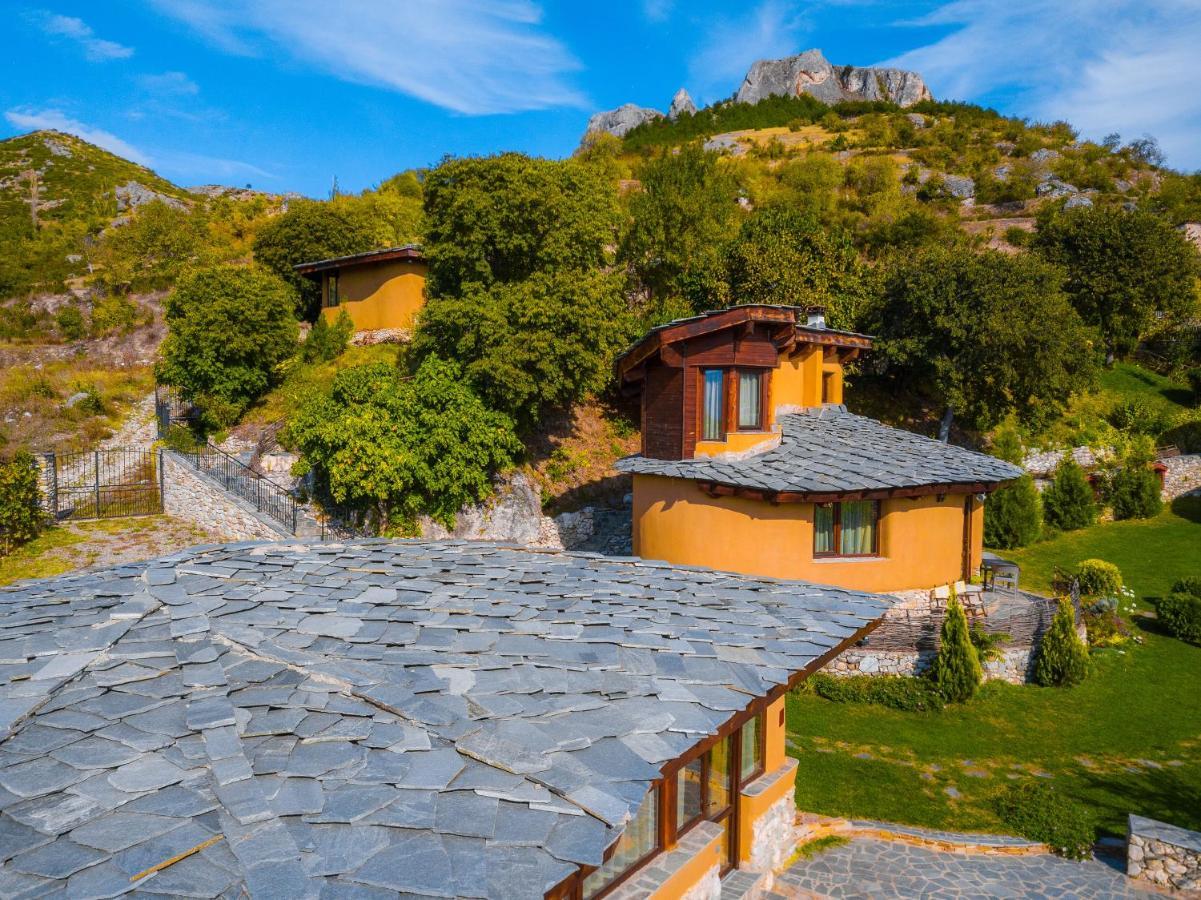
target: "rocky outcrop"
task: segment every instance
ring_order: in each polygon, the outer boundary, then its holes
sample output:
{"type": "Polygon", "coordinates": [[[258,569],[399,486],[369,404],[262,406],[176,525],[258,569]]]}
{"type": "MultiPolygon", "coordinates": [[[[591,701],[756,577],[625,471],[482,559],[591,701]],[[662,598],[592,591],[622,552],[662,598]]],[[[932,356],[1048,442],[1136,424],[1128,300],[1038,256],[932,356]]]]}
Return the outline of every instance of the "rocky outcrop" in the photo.
{"type": "Polygon", "coordinates": [[[1201,251],[1201,223],[1194,222],[1190,222],[1179,225],[1179,230],[1183,233],[1184,237],[1201,251]]]}
{"type": "Polygon", "coordinates": [[[151,189],[135,181],[130,181],[123,185],[118,186],[114,189],[118,212],[125,212],[156,201],[162,202],[171,207],[182,210],[188,208],[184,202],[176,198],[151,189]]]}
{"type": "Polygon", "coordinates": [[[683,114],[696,114],[697,108],[690,94],[685,88],[681,87],[672,98],[668,113],[668,118],[674,120],[683,114]]]}
{"type": "Polygon", "coordinates": [[[813,49],[785,59],[757,61],[752,65],[736,95],[736,102],[755,103],[773,95],[796,96],[809,94],[826,103],[832,104],[848,100],[888,100],[905,107],[933,98],[920,74],[899,69],[846,66],[833,66],[818,49],[813,49]]]}
{"type": "Polygon", "coordinates": [[[589,120],[584,137],[606,132],[620,138],[636,127],[648,121],[663,118],[663,114],[655,109],[640,107],[635,104],[629,103],[615,109],[594,114],[589,120]]]}

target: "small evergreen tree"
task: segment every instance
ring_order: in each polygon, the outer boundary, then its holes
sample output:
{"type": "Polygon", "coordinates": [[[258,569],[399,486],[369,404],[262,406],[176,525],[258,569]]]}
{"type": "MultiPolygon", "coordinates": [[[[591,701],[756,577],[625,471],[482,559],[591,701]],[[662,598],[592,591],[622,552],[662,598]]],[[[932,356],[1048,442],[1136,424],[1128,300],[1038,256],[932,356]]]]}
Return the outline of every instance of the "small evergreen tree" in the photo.
{"type": "Polygon", "coordinates": [[[1042,686],[1071,686],[1083,681],[1087,673],[1088,653],[1084,643],[1076,632],[1074,611],[1070,601],[1062,597],[1050,627],[1044,635],[1040,644],[1034,672],[1035,681],[1042,686]]]}
{"type": "Polygon", "coordinates": [[[973,696],[983,679],[983,672],[978,653],[972,641],[965,613],[956,596],[952,594],[948,601],[946,617],[941,628],[939,650],[932,669],[932,675],[937,689],[947,702],[964,702],[973,696]]]}
{"type": "Polygon", "coordinates": [[[1000,488],[989,497],[984,507],[984,541],[987,546],[1002,549],[1011,549],[1025,546],[1038,538],[1042,525],[1042,513],[1040,496],[1032,478],[1029,474],[1024,474],[1017,480],[1000,488]]]}
{"type": "Polygon", "coordinates": [[[1069,455],[1065,455],[1058,467],[1052,482],[1043,493],[1042,500],[1045,521],[1048,525],[1067,531],[1080,529],[1093,524],[1098,516],[1093,490],[1082,469],[1069,455]]]}
{"type": "Polygon", "coordinates": [[[334,323],[330,324],[324,315],[318,316],[303,343],[301,353],[303,360],[308,363],[327,362],[333,360],[344,352],[354,332],[353,322],[346,310],[342,309],[334,323]]]}
{"type": "Polygon", "coordinates": [[[1150,466],[1151,461],[1150,454],[1136,450],[1125,459],[1122,466],[1112,476],[1109,487],[1109,499],[1115,520],[1153,517],[1163,508],[1159,478],[1150,466]]]}
{"type": "Polygon", "coordinates": [[[0,555],[6,554],[16,547],[34,538],[41,530],[46,520],[41,507],[38,466],[32,454],[26,450],[19,450],[8,460],[0,459],[0,555]]]}

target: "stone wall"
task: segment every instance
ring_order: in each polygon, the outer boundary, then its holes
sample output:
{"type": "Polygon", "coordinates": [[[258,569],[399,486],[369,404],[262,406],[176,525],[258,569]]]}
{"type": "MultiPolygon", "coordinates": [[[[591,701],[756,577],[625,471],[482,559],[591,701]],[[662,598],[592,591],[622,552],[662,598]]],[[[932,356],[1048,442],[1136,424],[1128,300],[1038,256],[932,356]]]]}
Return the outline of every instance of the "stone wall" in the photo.
{"type": "MultiPolygon", "coordinates": [[[[823,670],[834,675],[896,675],[911,676],[923,674],[929,669],[936,655],[934,651],[893,651],[849,649],[835,658],[823,670]]],[[[1005,648],[997,660],[982,661],[985,680],[1000,680],[1015,684],[1027,683],[1032,675],[1036,648],[1031,646],[1005,648]]]]}
{"type": "Polygon", "coordinates": [[[166,514],[191,522],[228,540],[261,540],[276,541],[293,537],[284,528],[257,512],[246,502],[224,490],[219,484],[190,466],[171,451],[163,450],[160,455],[163,483],[163,509],[166,514]]]}
{"type": "MultiPolygon", "coordinates": [[[[783,866],[796,846],[796,837],[794,824],[796,815],[796,805],[793,793],[790,789],[753,823],[749,867],[760,872],[773,872],[783,866]]],[[[795,768],[789,768],[788,775],[795,777],[795,768]]]]}
{"type": "Polygon", "coordinates": [[[1192,894],[1201,894],[1201,832],[1191,831],[1179,827],[1130,814],[1128,824],[1127,873],[1130,877],[1144,879],[1160,887],[1192,894]]]}

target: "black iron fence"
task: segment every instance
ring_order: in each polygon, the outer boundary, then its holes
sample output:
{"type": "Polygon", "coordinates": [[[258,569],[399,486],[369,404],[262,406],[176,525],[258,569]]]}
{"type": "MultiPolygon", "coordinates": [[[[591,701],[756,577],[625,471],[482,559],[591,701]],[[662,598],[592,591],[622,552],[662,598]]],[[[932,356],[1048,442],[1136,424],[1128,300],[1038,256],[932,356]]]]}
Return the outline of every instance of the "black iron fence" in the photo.
{"type": "Polygon", "coordinates": [[[196,417],[196,409],[192,404],[182,399],[177,389],[163,385],[155,385],[155,410],[157,422],[157,429],[159,437],[165,437],[172,425],[190,425],[196,417]]]}
{"type": "Polygon", "coordinates": [[[108,449],[104,450],[46,454],[44,458],[46,503],[48,510],[55,519],[95,519],[155,514],[162,511],[162,478],[155,451],[139,449],[108,449]]]}
{"type": "Polygon", "coordinates": [[[269,480],[236,458],[210,444],[202,450],[195,452],[176,452],[177,457],[216,481],[227,491],[248,502],[260,513],[279,523],[292,533],[296,534],[298,511],[296,500],[289,490],[269,480]]]}

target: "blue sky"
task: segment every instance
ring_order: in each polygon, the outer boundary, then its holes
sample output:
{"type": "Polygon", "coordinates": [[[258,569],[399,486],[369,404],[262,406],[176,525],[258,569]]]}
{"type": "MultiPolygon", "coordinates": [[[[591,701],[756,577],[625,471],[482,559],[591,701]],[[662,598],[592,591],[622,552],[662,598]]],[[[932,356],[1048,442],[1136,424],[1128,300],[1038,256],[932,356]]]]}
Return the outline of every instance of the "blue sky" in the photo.
{"type": "Polygon", "coordinates": [[[338,0],[47,0],[46,4],[4,0],[8,59],[0,78],[0,137],[49,126],[74,133],[148,165],[181,185],[216,182],[324,196],[335,176],[344,190],[359,190],[405,168],[433,164],[444,155],[515,149],[554,157],[572,152],[590,112],[629,102],[665,108],[677,87],[686,86],[701,104],[731,95],[752,60],[820,47],[834,64],[896,64],[922,71],[937,97],[978,101],[1035,120],[1068,119],[1088,137],[1156,135],[1174,167],[1201,169],[1201,0],[756,0],[725,4],[706,0],[338,0]]]}

